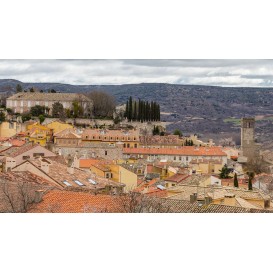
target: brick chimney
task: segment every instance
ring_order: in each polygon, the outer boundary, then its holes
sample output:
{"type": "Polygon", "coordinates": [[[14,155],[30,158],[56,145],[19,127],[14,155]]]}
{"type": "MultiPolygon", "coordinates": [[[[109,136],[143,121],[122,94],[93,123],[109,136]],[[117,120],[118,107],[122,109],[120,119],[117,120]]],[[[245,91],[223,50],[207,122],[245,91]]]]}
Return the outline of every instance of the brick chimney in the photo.
{"type": "Polygon", "coordinates": [[[194,194],[190,195],[190,203],[193,203],[197,201],[197,193],[192,193],[194,194]]]}
{"type": "Polygon", "coordinates": [[[42,171],[46,172],[44,173],[49,173],[49,167],[50,163],[46,161],[42,160],[40,160],[41,164],[41,167],[42,171]]]}

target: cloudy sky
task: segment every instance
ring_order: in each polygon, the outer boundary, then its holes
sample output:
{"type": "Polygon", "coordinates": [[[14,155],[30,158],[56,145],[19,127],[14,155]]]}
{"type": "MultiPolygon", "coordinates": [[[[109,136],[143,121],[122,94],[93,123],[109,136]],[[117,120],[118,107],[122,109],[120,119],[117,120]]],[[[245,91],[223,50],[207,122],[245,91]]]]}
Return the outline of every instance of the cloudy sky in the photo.
{"type": "Polygon", "coordinates": [[[273,60],[130,60],[125,60],[0,60],[0,79],[16,79],[25,82],[54,82],[74,84],[118,84],[151,82],[181,84],[217,85],[222,86],[253,86],[269,87],[273,86],[273,60]]]}

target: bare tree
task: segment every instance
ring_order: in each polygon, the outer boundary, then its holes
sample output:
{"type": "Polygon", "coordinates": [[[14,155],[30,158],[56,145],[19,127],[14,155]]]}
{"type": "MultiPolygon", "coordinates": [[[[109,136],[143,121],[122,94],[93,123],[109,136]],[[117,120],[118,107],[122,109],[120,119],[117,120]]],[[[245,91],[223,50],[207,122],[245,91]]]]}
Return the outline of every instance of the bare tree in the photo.
{"type": "Polygon", "coordinates": [[[93,91],[86,94],[93,102],[93,115],[96,117],[112,117],[116,106],[115,99],[113,96],[107,93],[99,91],[93,91]]]}
{"type": "Polygon", "coordinates": [[[249,161],[246,165],[246,170],[249,172],[254,172],[255,174],[259,174],[265,172],[267,172],[267,165],[263,160],[261,156],[257,156],[249,161]]]}
{"type": "Polygon", "coordinates": [[[34,202],[35,200],[35,192],[33,186],[32,188],[29,182],[17,182],[19,183],[10,182],[3,180],[5,181],[0,181],[1,185],[0,193],[1,199],[1,210],[4,212],[11,212],[15,213],[18,212],[27,212],[28,206],[30,204],[34,202]]]}
{"type": "Polygon", "coordinates": [[[165,199],[150,196],[140,193],[132,191],[129,192],[129,193],[121,195],[116,197],[116,201],[117,205],[121,208],[122,212],[131,213],[165,213],[170,212],[170,207],[167,203],[165,199]]]}

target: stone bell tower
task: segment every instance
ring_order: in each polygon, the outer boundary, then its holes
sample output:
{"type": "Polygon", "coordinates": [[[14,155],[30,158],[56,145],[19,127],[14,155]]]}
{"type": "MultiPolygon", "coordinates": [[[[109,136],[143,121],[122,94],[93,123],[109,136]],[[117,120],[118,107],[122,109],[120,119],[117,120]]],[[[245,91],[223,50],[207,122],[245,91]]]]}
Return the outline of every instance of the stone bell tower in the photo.
{"type": "Polygon", "coordinates": [[[247,158],[247,161],[249,161],[256,157],[258,154],[258,146],[255,142],[255,137],[254,133],[255,125],[255,118],[242,118],[241,123],[241,147],[243,155],[243,156],[247,158]]]}

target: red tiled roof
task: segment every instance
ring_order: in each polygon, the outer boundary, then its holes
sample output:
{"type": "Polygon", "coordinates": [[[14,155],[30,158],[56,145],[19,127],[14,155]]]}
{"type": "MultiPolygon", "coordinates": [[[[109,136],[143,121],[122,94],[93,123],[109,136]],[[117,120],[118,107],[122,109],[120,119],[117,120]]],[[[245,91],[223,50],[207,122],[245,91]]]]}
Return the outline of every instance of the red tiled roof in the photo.
{"type": "Polygon", "coordinates": [[[97,159],[79,159],[79,167],[82,168],[90,168],[90,166],[99,162],[99,160],[97,159]]]}
{"type": "Polygon", "coordinates": [[[30,207],[29,212],[44,212],[71,213],[94,212],[123,212],[121,205],[117,202],[115,197],[110,195],[100,195],[102,194],[95,195],[88,193],[84,192],[64,191],[56,190],[52,190],[43,196],[43,201],[30,207]]]}
{"type": "Polygon", "coordinates": [[[99,163],[102,164],[111,164],[114,162],[110,160],[101,159],[95,158],[97,159],[79,159],[79,167],[82,168],[89,168],[92,166],[90,165],[95,165],[99,163]]]}
{"type": "Polygon", "coordinates": [[[37,146],[41,146],[38,144],[34,144],[30,142],[31,143],[27,143],[19,147],[12,146],[7,149],[3,151],[1,151],[1,154],[6,156],[15,157],[28,151],[32,149],[37,146]]]}
{"type": "Polygon", "coordinates": [[[174,182],[179,183],[190,176],[191,175],[186,174],[182,174],[179,173],[175,174],[165,179],[165,181],[174,182]]]}
{"type": "Polygon", "coordinates": [[[19,147],[25,144],[26,142],[27,141],[16,139],[11,139],[10,138],[9,143],[11,143],[12,146],[16,146],[19,147]]]}
{"type": "Polygon", "coordinates": [[[226,156],[226,153],[223,152],[220,147],[198,147],[198,148],[191,146],[182,146],[184,147],[170,148],[123,148],[123,153],[126,154],[134,154],[161,155],[177,155],[208,156],[226,156]]]}

